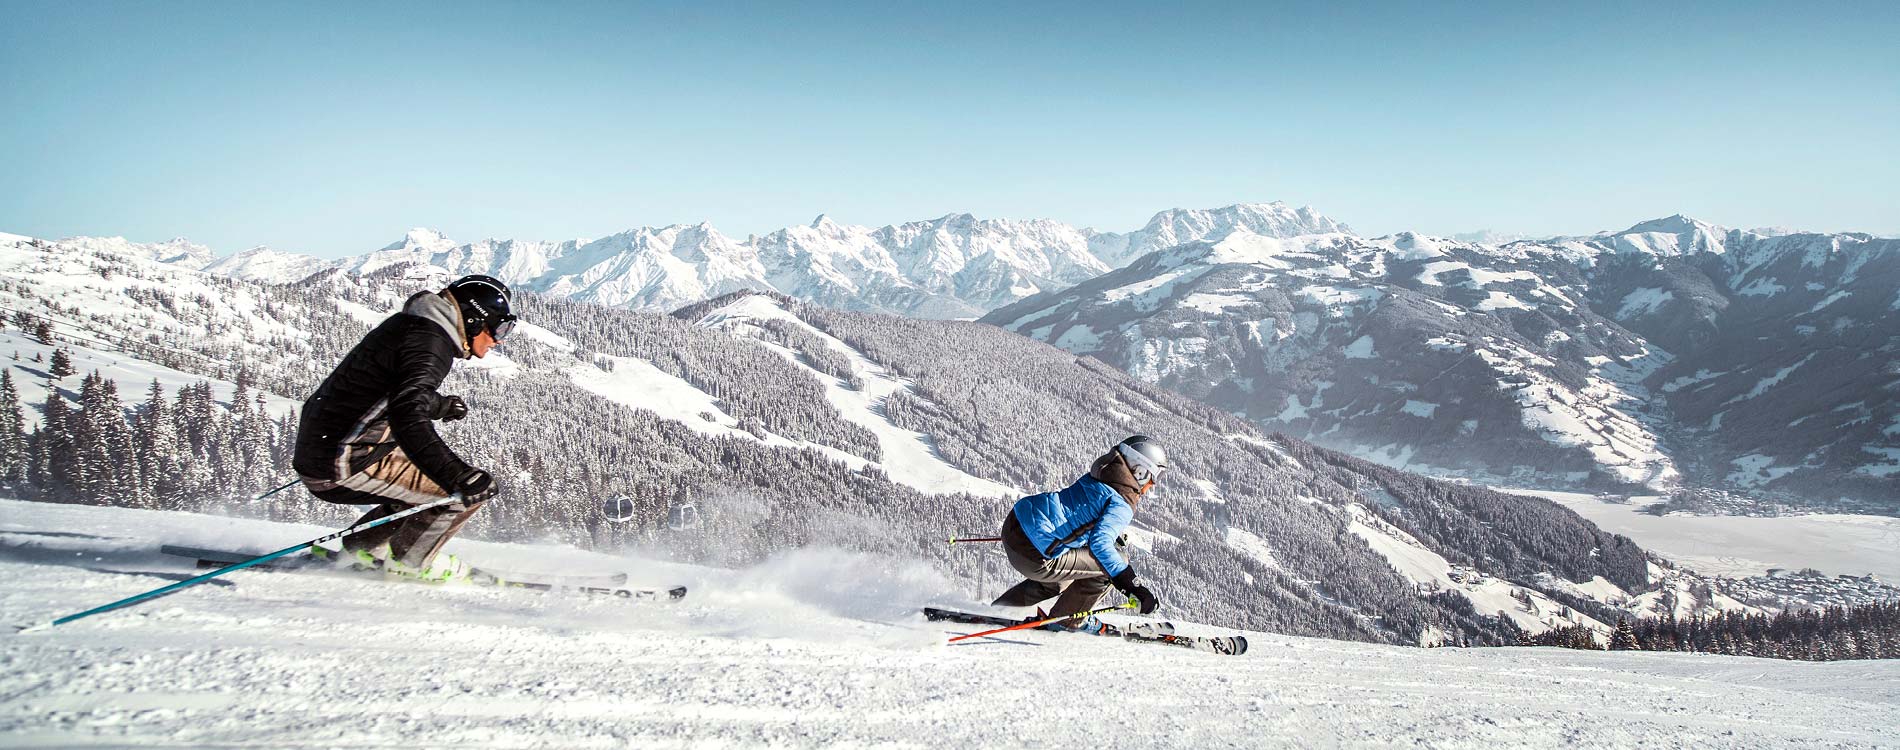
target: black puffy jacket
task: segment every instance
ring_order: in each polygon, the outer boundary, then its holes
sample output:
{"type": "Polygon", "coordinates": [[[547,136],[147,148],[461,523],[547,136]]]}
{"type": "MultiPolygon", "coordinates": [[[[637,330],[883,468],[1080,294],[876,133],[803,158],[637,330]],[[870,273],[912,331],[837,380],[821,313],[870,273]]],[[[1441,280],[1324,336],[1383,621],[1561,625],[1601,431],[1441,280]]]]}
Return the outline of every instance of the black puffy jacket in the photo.
{"type": "Polygon", "coordinates": [[[294,469],[307,478],[337,481],[361,471],[398,447],[432,480],[442,487],[453,487],[472,468],[449,448],[434,429],[432,420],[442,417],[443,400],[436,390],[450,371],[454,360],[466,356],[459,311],[453,302],[437,293],[423,292],[410,297],[402,311],[383,321],[349,352],[304,404],[295,448],[294,469]]]}

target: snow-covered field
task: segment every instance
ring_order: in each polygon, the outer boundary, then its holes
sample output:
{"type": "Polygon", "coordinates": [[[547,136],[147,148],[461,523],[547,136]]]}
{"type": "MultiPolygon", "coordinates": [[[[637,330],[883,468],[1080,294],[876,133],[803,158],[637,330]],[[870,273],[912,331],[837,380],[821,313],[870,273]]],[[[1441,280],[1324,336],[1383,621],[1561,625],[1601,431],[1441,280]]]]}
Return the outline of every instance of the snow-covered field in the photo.
{"type": "MultiPolygon", "coordinates": [[[[520,569],[629,570],[637,583],[684,582],[695,591],[678,605],[645,605],[476,588],[381,582],[346,576],[245,572],[144,605],[34,634],[0,634],[0,746],[538,747],[1363,747],[1871,747],[1900,745],[1900,662],[1805,663],[1704,655],[1584,652],[1549,649],[1416,649],[1256,634],[1249,654],[1230,657],[1081,636],[1033,633],[948,647],[944,633],[969,631],[925,622],[913,612],[922,603],[965,604],[970,593],[914,562],[817,549],[793,552],[751,570],[711,570],[554,547],[456,541],[455,550],[480,562],[520,569]]],[[[186,573],[185,566],[154,551],[160,542],[271,549],[321,532],[311,527],[183,514],[0,501],[0,611],[9,623],[36,622],[161,585],[166,579],[111,570],[186,573]]]]}
{"type": "MultiPolygon", "coordinates": [[[[228,408],[236,386],[231,382],[187,373],[124,355],[68,342],[55,347],[15,332],[0,332],[0,364],[10,368],[20,400],[27,408],[23,412],[28,428],[37,428],[42,418],[39,407],[44,404],[50,376],[50,359],[56,348],[67,350],[75,368],[75,374],[51,382],[76,402],[81,383],[86,375],[96,372],[116,384],[122,404],[131,409],[145,401],[151,383],[156,379],[168,399],[175,399],[179,388],[202,381],[211,383],[213,398],[228,408]]],[[[266,393],[266,406],[273,417],[295,412],[297,402],[266,393]]]]}
{"type": "Polygon", "coordinates": [[[1772,568],[1795,570],[1813,568],[1832,575],[1877,575],[1887,582],[1900,582],[1900,518],[1864,515],[1826,514],[1774,517],[1710,516],[1679,514],[1656,516],[1642,512],[1643,503],[1616,504],[1603,502],[1590,494],[1499,488],[1503,492],[1542,497],[1564,505],[1605,530],[1628,536],[1640,545],[1702,574],[1727,577],[1759,576],[1772,568]]]}

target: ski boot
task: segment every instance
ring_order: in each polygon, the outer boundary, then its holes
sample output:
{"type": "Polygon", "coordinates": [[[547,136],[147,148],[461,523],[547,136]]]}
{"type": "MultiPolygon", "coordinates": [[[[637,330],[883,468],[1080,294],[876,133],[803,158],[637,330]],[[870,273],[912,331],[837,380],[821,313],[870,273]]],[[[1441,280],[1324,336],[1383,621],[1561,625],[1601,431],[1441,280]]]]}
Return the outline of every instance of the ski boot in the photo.
{"type": "MultiPolygon", "coordinates": [[[[1040,629],[1056,632],[1080,632],[1101,635],[1113,635],[1118,634],[1114,627],[1102,621],[1093,614],[1086,617],[1060,621],[1043,625],[1040,629]]],[[[1039,607],[1032,620],[1046,619],[1048,615],[1039,607]]]]}
{"type": "Polygon", "coordinates": [[[1114,635],[1118,634],[1111,625],[1107,624],[1093,614],[1079,620],[1071,620],[1064,624],[1068,630],[1097,635],[1114,635]]]}
{"type": "Polygon", "coordinates": [[[441,553],[425,568],[415,568],[397,559],[390,559],[382,562],[382,569],[386,572],[394,575],[430,583],[441,583],[466,580],[473,576],[473,569],[453,554],[441,553]]]}
{"type": "Polygon", "coordinates": [[[356,571],[371,571],[383,569],[390,554],[390,547],[388,542],[369,549],[353,549],[332,550],[319,545],[311,547],[311,554],[314,559],[326,561],[340,567],[347,567],[356,571]]]}

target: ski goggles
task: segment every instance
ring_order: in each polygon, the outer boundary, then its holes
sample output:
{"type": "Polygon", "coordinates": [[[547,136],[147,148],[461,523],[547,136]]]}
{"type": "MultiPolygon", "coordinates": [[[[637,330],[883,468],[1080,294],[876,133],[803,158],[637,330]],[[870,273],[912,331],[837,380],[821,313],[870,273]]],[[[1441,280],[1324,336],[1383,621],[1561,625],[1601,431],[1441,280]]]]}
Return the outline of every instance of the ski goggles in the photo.
{"type": "Polygon", "coordinates": [[[488,328],[493,338],[498,342],[504,340],[516,326],[517,316],[510,314],[504,314],[499,320],[491,323],[488,328]]]}
{"type": "Polygon", "coordinates": [[[1138,481],[1149,482],[1157,482],[1162,474],[1166,472],[1168,467],[1164,464],[1156,464],[1141,452],[1125,445],[1117,446],[1117,451],[1135,474],[1138,481]]]}

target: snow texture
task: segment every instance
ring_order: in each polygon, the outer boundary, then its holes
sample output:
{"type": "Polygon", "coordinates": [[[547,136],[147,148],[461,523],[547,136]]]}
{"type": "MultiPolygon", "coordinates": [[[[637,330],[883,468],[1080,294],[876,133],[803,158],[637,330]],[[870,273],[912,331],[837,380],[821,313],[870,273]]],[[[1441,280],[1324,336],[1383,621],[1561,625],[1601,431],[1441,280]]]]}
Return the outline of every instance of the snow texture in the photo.
{"type": "MultiPolygon", "coordinates": [[[[1849,748],[1892,746],[1900,719],[1900,662],[1809,663],[1711,655],[1512,648],[1427,650],[1251,633],[1248,655],[1228,657],[1080,636],[1032,632],[947,646],[945,636],[976,628],[927,622],[913,612],[924,603],[970,607],[966,594],[912,561],[806,549],[745,570],[705,569],[549,547],[457,542],[450,550],[490,564],[568,570],[629,570],[636,583],[687,583],[694,593],[681,604],[650,606],[513,591],[372,581],[344,576],[241,572],[155,602],[34,634],[0,636],[0,743],[9,746],[175,746],[555,748],[692,747],[1466,747],[1849,748]],[[1072,674],[1080,665],[1093,675],[1126,675],[1089,710],[1022,712],[1066,688],[1046,676],[1072,674]]],[[[154,552],[160,542],[274,548],[322,529],[180,514],[5,502],[0,513],[0,603],[15,622],[37,621],[155,587],[167,579],[110,569],[186,574],[188,567],[154,552]]]]}
{"type": "MultiPolygon", "coordinates": [[[[130,418],[135,407],[144,402],[151,384],[156,380],[168,398],[175,398],[179,388],[200,382],[210,382],[213,398],[222,406],[229,409],[236,386],[230,382],[191,374],[117,353],[97,350],[75,343],[70,336],[57,347],[43,344],[33,338],[9,331],[0,333],[0,362],[12,370],[13,381],[24,409],[22,415],[28,428],[37,429],[43,417],[40,407],[44,406],[49,382],[75,402],[83,377],[95,371],[114,383],[130,418]],[[66,350],[74,363],[75,374],[56,380],[50,380],[50,360],[56,348],[66,350]]],[[[273,418],[295,413],[300,403],[265,393],[266,410],[273,418]]],[[[252,390],[253,398],[262,391],[252,390]]]]}
{"type": "Polygon", "coordinates": [[[1225,542],[1232,547],[1264,566],[1276,569],[1280,567],[1271,547],[1267,542],[1251,532],[1235,527],[1230,527],[1225,530],[1225,542]]]}
{"type": "Polygon", "coordinates": [[[1654,313],[1661,309],[1674,298],[1674,293],[1657,288],[1642,288],[1625,295],[1615,315],[1616,320],[1628,320],[1635,317],[1654,313]]]}

